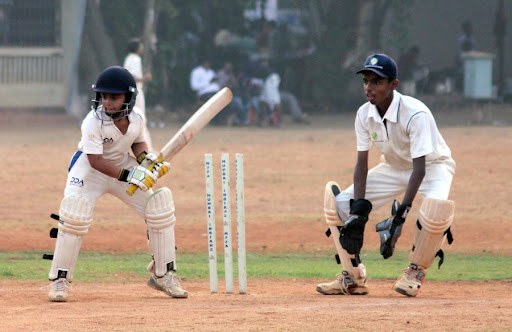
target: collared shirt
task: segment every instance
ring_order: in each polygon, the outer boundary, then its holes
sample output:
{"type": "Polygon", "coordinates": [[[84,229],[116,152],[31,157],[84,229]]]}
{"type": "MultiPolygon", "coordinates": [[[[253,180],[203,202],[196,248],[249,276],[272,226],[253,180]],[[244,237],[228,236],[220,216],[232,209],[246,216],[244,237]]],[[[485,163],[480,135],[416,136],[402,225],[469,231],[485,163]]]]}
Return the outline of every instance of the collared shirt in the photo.
{"type": "MultiPolygon", "coordinates": [[[[126,133],[122,134],[113,121],[103,121],[97,118],[98,115],[105,119],[109,117],[102,112],[99,112],[91,110],[84,119],[81,127],[82,137],[78,146],[80,150],[87,154],[102,154],[105,159],[109,160],[118,166],[121,166],[126,158],[133,144],[145,141],[144,135],[145,129],[142,112],[136,106],[128,116],[130,123],[126,133]]],[[[102,105],[97,109],[101,110],[102,105]]]]}
{"type": "Polygon", "coordinates": [[[451,158],[451,151],[441,135],[431,112],[427,106],[417,99],[403,95],[394,90],[392,101],[383,119],[379,113],[376,106],[368,102],[360,107],[356,115],[355,126],[358,151],[368,151],[373,143],[382,154],[381,158],[394,167],[401,169],[412,169],[412,159],[425,156],[427,163],[436,162],[451,158]]]}

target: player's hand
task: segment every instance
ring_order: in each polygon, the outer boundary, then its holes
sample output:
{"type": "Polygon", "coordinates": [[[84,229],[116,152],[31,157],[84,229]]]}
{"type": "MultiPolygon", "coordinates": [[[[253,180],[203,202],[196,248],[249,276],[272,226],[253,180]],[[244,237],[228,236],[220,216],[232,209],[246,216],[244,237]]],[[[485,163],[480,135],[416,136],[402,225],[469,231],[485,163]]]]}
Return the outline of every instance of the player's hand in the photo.
{"type": "Polygon", "coordinates": [[[369,214],[371,212],[372,206],[371,202],[365,199],[359,199],[355,201],[351,199],[350,206],[350,217],[344,224],[340,231],[340,242],[347,252],[351,254],[359,254],[361,247],[362,249],[364,234],[365,224],[367,223],[369,214]]]}
{"type": "Polygon", "coordinates": [[[149,170],[142,166],[133,166],[130,170],[122,169],[118,178],[121,182],[122,181],[128,182],[137,186],[145,192],[151,188],[157,181],[157,177],[149,170]]]}
{"type": "Polygon", "coordinates": [[[149,165],[154,164],[153,168],[152,169],[153,174],[158,178],[166,174],[170,169],[170,163],[166,161],[162,160],[162,158],[153,153],[150,153],[146,154],[145,159],[149,165]]]}
{"type": "Polygon", "coordinates": [[[404,223],[408,213],[411,207],[411,203],[405,203],[400,205],[396,200],[393,203],[392,212],[392,216],[377,224],[376,227],[376,231],[379,233],[381,241],[380,252],[384,259],[386,259],[392,256],[395,248],[396,243],[401,234],[402,227],[404,223]]]}

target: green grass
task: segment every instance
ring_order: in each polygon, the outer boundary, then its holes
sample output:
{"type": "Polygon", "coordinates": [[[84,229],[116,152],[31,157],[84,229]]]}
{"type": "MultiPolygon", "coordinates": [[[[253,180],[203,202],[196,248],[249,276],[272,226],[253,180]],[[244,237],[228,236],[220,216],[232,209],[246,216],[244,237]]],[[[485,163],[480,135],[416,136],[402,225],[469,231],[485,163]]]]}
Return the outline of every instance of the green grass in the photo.
{"type": "MultiPolygon", "coordinates": [[[[293,253],[248,253],[247,258],[247,273],[249,278],[313,278],[330,279],[337,273],[341,271],[341,266],[336,264],[333,255],[293,253]]],[[[82,282],[128,282],[134,278],[139,278],[147,276],[146,267],[150,260],[150,255],[146,253],[141,253],[114,255],[108,253],[88,252],[81,252],[76,267],[74,280],[82,282]]],[[[456,280],[478,281],[512,279],[512,257],[485,255],[467,255],[447,254],[441,269],[437,269],[438,258],[429,270],[428,279],[441,281],[456,280]]],[[[46,280],[51,262],[41,258],[43,253],[38,251],[29,252],[0,252],[0,280],[46,280]]],[[[363,253],[363,262],[366,266],[371,279],[396,279],[408,263],[408,252],[398,252],[391,258],[384,261],[376,250],[363,253]]],[[[209,274],[207,254],[178,253],[178,271],[180,275],[189,279],[207,279],[209,274]]],[[[223,253],[219,252],[218,257],[219,278],[223,278],[224,270],[223,253]]],[[[237,263],[235,255],[234,260],[235,278],[237,274],[237,263]]]]}

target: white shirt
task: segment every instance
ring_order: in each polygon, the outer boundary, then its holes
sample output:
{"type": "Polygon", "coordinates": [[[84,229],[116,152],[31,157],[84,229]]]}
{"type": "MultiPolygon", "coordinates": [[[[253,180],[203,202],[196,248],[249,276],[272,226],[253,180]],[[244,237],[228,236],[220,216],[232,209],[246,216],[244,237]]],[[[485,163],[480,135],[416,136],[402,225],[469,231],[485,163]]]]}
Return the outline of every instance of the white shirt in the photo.
{"type": "Polygon", "coordinates": [[[190,86],[192,90],[196,91],[198,96],[200,96],[203,94],[211,92],[216,92],[220,90],[219,84],[215,82],[211,82],[215,76],[215,72],[210,68],[206,68],[202,66],[198,66],[193,69],[190,75],[190,86]]]}
{"type": "Polygon", "coordinates": [[[403,95],[394,90],[393,100],[383,119],[378,112],[377,107],[368,102],[361,106],[358,111],[355,122],[355,128],[357,139],[357,151],[368,151],[373,143],[382,154],[382,158],[390,165],[399,169],[412,169],[412,159],[426,156],[426,163],[439,162],[446,160],[451,160],[451,152],[440,133],[431,112],[427,106],[417,99],[403,95]]]}
{"type": "Polygon", "coordinates": [[[131,73],[135,80],[139,94],[142,93],[143,89],[143,77],[142,62],[141,58],[138,54],[134,53],[129,53],[126,57],[123,66],[125,68],[131,73]]]}
{"type": "Polygon", "coordinates": [[[263,88],[261,94],[260,99],[268,104],[272,110],[277,104],[281,104],[281,99],[279,90],[280,80],[280,76],[276,73],[272,73],[265,79],[263,88]]]}
{"type": "MultiPolygon", "coordinates": [[[[82,138],[77,147],[86,154],[102,154],[105,159],[109,160],[118,166],[121,166],[127,157],[133,143],[145,142],[144,136],[145,128],[142,112],[135,106],[132,112],[127,116],[130,122],[127,132],[123,135],[119,129],[115,125],[113,121],[103,121],[97,118],[98,114],[104,119],[111,119],[102,112],[96,112],[92,109],[84,119],[81,126],[82,138]]],[[[102,106],[99,106],[97,110],[101,110],[102,106]]]]}

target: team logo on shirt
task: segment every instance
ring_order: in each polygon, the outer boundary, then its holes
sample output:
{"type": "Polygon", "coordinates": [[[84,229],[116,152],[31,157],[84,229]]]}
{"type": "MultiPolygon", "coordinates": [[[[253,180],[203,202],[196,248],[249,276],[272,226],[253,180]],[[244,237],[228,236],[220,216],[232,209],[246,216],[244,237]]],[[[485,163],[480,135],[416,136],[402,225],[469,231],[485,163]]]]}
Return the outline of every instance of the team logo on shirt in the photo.
{"type": "Polygon", "coordinates": [[[373,140],[376,141],[378,137],[377,133],[375,131],[372,135],[373,140]]]}
{"type": "Polygon", "coordinates": [[[84,185],[84,184],[83,180],[76,177],[72,177],[70,181],[70,185],[81,187],[85,186],[84,185]]]}
{"type": "Polygon", "coordinates": [[[113,138],[104,138],[103,140],[103,144],[110,144],[114,142],[113,138]]]}

